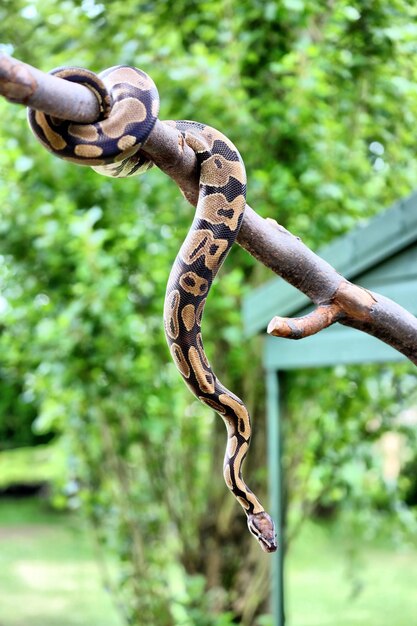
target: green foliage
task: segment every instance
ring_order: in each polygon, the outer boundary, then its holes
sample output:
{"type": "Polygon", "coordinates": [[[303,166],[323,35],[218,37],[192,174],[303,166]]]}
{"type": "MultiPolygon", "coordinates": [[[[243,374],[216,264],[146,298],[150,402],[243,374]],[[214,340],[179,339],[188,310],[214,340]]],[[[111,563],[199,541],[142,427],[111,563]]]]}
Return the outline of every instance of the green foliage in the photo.
{"type": "Polygon", "coordinates": [[[1,372],[0,387],[0,415],[2,415],[2,419],[0,423],[0,450],[22,446],[27,446],[39,444],[50,438],[49,435],[41,436],[33,432],[32,425],[37,415],[37,407],[32,397],[24,392],[22,381],[22,374],[14,371],[10,368],[1,372]]]}
{"type": "MultiPolygon", "coordinates": [[[[72,507],[87,510],[103,546],[119,560],[118,576],[109,582],[128,624],[150,623],[163,626],[230,623],[232,613],[244,624],[252,624],[267,594],[267,561],[245,531],[245,521],[222,484],[221,470],[224,442],[224,426],[188,394],[169,359],[161,324],[163,296],[170,267],[191,220],[191,211],[181,200],[177,189],[156,171],[139,180],[112,181],[53,158],[29,135],[23,109],[0,102],[0,228],[2,300],[1,368],[6,386],[28,402],[37,434],[63,431],[69,459],[68,480],[63,491],[72,507]]],[[[45,70],[61,65],[81,65],[97,71],[119,63],[135,64],[151,74],[161,93],[161,118],[202,120],[224,131],[239,146],[248,170],[250,203],[265,216],[272,216],[316,247],[409,192],[417,176],[413,132],[417,122],[414,4],[405,0],[392,2],[307,0],[200,2],[64,0],[4,0],[0,7],[0,37],[7,51],[45,70]]],[[[306,454],[299,460],[296,445],[288,448],[296,513],[300,479],[308,479],[307,506],[325,489],[331,503],[362,494],[362,470],[375,462],[370,456],[371,435],[360,444],[367,432],[364,405],[380,410],[379,402],[354,373],[328,374],[321,394],[323,377],[300,374],[290,402],[303,408],[306,454]],[[358,461],[360,472],[348,465],[352,454],[358,461]],[[361,392],[352,393],[352,379],[361,392]]],[[[206,346],[217,373],[256,410],[257,436],[248,462],[253,484],[265,484],[264,451],[261,426],[263,389],[256,346],[248,346],[241,334],[239,308],[243,291],[268,275],[238,248],[232,252],[210,298],[205,321],[206,346]]],[[[10,403],[1,405],[5,424],[12,416],[10,403]]],[[[362,506],[373,507],[376,498],[367,492],[362,506]]]]}
{"type": "Polygon", "coordinates": [[[412,468],[417,442],[415,419],[407,422],[405,410],[417,403],[417,375],[414,367],[408,364],[394,366],[381,366],[341,367],[319,370],[313,378],[308,371],[298,373],[292,377],[288,390],[290,423],[287,427],[287,462],[292,533],[307,515],[330,513],[341,508],[355,516],[356,524],[366,531],[368,535],[376,532],[380,524],[389,515],[395,520],[395,531],[398,537],[403,532],[404,537],[417,531],[417,520],[407,508],[406,501],[414,486],[406,466],[400,475],[388,465],[390,459],[384,457],[382,446],[388,435],[399,442],[398,458],[404,467],[406,460],[412,468]],[[320,403],[314,399],[319,389],[320,403]],[[302,460],[296,450],[303,450],[302,460]]]}

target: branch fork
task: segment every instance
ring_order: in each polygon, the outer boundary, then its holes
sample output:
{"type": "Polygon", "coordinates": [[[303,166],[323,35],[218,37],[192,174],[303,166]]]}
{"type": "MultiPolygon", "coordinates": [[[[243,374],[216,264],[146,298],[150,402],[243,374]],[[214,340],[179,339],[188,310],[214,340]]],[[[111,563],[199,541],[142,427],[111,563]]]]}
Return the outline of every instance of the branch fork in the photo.
{"type": "Polygon", "coordinates": [[[338,288],[331,302],[319,305],[311,312],[303,317],[291,318],[275,316],[268,325],[267,333],[274,336],[292,339],[300,339],[313,335],[335,323],[343,321],[346,325],[351,321],[371,321],[373,307],[377,300],[371,292],[348,281],[343,280],[338,288]]]}

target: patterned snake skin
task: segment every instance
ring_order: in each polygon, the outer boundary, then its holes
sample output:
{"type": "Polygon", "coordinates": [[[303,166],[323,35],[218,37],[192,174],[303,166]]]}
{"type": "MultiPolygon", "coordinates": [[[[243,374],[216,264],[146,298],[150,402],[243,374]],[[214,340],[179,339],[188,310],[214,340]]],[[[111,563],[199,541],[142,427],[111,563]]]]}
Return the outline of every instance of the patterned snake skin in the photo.
{"type": "MultiPolygon", "coordinates": [[[[257,498],[242,479],[242,465],[248,450],[251,436],[251,423],[249,413],[241,400],[222,385],[215,375],[204,352],[201,330],[201,323],[206,301],[212,282],[235,240],[241,224],[246,203],[246,177],[245,168],[238,151],[228,138],[213,128],[196,122],[165,122],[178,130],[195,153],[200,168],[199,197],[194,220],[172,268],[168,282],[164,311],[165,332],[173,360],[191,392],[202,402],[220,414],[227,428],[227,444],[224,462],[224,480],[246,513],[249,531],[256,537],[264,551],[273,552],[277,548],[274,523],[257,498]]],[[[110,176],[123,177],[141,173],[153,165],[141,155],[140,150],[153,128],[159,112],[159,99],[157,90],[151,78],[140,70],[125,66],[115,66],[97,75],[81,68],[61,68],[52,72],[57,76],[85,85],[94,92],[100,103],[101,117],[99,121],[89,124],[78,124],[57,119],[37,111],[29,110],[29,122],[35,135],[48,150],[60,157],[78,164],[91,166],[99,173],[110,176]]]]}

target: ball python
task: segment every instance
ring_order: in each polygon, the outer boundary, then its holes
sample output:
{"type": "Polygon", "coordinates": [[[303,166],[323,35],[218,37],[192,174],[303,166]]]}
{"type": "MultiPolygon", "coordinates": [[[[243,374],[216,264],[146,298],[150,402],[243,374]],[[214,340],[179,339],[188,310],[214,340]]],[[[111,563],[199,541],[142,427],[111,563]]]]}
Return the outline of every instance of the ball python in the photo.
{"type": "MultiPolygon", "coordinates": [[[[202,318],[210,287],[238,234],[246,204],[246,176],[244,164],[237,149],[229,139],[210,126],[190,121],[169,121],[182,135],[188,146],[195,152],[200,172],[198,201],[193,222],[172,267],[168,282],[164,307],[164,324],[166,337],[173,360],[189,389],[203,403],[218,413],[224,421],[227,431],[227,445],[224,460],[224,478],[227,485],[245,512],[249,529],[265,552],[274,552],[277,547],[274,523],[257,498],[244,481],[242,474],[242,465],[249,447],[251,436],[251,420],[247,409],[242,401],[219,381],[209,363],[204,350],[201,329],[202,318]]],[[[125,66],[114,66],[97,75],[87,70],[69,67],[51,71],[56,76],[85,85],[95,94],[100,104],[100,118],[96,123],[80,124],[54,118],[41,112],[29,109],[29,123],[36,137],[46,148],[57,156],[78,164],[90,166],[101,174],[116,177],[130,176],[147,170],[154,165],[139,152],[156,123],[159,110],[159,98],[157,89],[151,78],[141,70],[125,66]]]]}

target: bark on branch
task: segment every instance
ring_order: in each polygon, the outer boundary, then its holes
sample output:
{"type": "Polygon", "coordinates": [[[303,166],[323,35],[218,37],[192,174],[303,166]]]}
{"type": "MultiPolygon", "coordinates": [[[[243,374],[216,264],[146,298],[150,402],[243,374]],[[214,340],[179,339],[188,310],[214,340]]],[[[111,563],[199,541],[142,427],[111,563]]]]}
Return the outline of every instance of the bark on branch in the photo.
{"type": "MultiPolygon", "coordinates": [[[[403,308],[387,298],[354,285],[337,273],[335,269],[305,246],[300,240],[274,221],[261,218],[248,204],[237,242],[255,258],[309,297],[317,306],[316,310],[303,318],[290,319],[275,317],[270,324],[267,331],[272,334],[290,338],[300,338],[313,334],[337,321],[368,333],[389,344],[417,364],[417,319],[403,308]]],[[[95,121],[99,113],[97,100],[91,91],[84,87],[44,73],[4,54],[0,54],[0,93],[10,101],[23,104],[61,118],[86,123],[95,121]]],[[[175,181],[188,201],[195,206],[197,202],[199,173],[194,153],[185,143],[181,135],[173,128],[158,120],[142,151],[165,173],[175,181]]]]}

